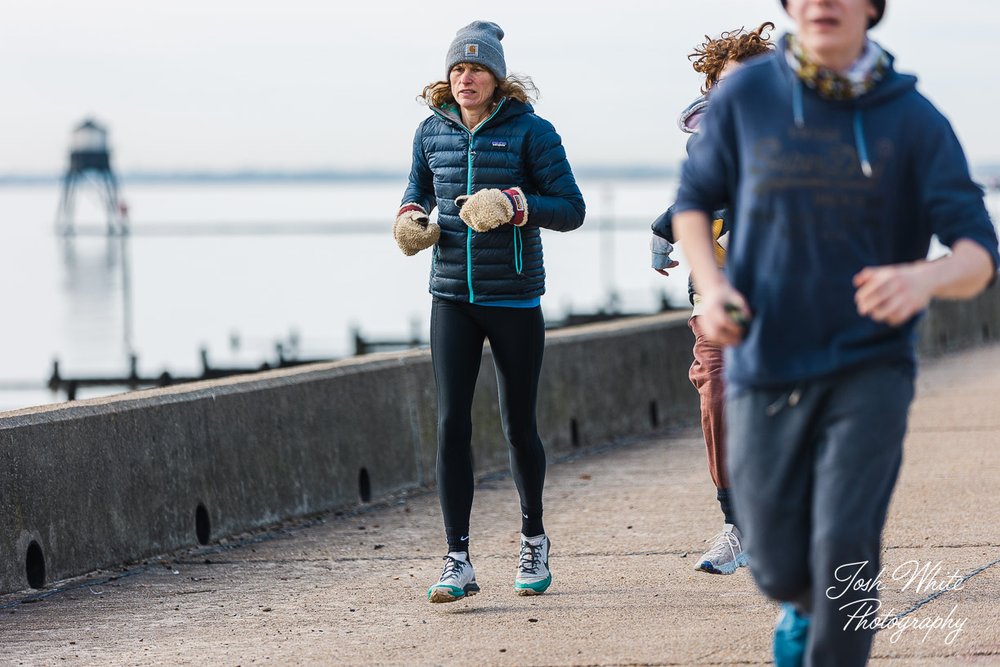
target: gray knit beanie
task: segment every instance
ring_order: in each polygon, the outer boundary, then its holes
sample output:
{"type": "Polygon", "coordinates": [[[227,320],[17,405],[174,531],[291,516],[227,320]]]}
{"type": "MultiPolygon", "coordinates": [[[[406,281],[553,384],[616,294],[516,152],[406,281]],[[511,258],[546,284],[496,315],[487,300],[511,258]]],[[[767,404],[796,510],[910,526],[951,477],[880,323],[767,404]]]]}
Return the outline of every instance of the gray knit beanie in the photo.
{"type": "Polygon", "coordinates": [[[500,42],[504,35],[503,30],[495,23],[484,21],[475,21],[457,31],[456,37],[449,48],[446,57],[446,81],[449,77],[451,69],[454,65],[463,62],[478,64],[488,68],[499,81],[505,79],[507,74],[503,48],[500,42]]]}

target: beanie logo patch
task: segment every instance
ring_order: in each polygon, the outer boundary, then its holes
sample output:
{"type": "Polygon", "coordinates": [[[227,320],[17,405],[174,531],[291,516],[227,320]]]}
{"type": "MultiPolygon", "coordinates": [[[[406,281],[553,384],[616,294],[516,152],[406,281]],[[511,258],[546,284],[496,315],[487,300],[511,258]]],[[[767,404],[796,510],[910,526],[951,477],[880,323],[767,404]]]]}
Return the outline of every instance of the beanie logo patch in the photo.
{"type": "Polygon", "coordinates": [[[464,57],[479,57],[479,45],[474,43],[464,45],[464,57]]]}

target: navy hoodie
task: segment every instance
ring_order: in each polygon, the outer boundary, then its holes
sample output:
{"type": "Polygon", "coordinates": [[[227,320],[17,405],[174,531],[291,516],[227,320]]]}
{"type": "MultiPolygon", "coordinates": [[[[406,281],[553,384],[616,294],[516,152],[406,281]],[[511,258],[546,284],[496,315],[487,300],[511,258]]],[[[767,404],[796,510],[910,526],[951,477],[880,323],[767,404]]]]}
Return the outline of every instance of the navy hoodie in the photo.
{"type": "Polygon", "coordinates": [[[984,205],[982,190],[971,180],[964,153],[947,119],[915,89],[916,78],[891,69],[871,92],[850,101],[827,101],[802,84],[785,60],[786,36],[776,51],[747,63],[713,93],[709,111],[684,163],[675,211],[700,210],[709,213],[728,201],[733,218],[726,271],[732,285],[747,298],[753,317],[742,344],[726,351],[727,378],[734,388],[786,386],[875,361],[901,362],[915,369],[914,335],[917,317],[897,328],[857,314],[852,277],[864,267],[910,262],[926,258],[932,234],[948,247],[963,237],[983,245],[998,265],[997,236],[984,205]]]}

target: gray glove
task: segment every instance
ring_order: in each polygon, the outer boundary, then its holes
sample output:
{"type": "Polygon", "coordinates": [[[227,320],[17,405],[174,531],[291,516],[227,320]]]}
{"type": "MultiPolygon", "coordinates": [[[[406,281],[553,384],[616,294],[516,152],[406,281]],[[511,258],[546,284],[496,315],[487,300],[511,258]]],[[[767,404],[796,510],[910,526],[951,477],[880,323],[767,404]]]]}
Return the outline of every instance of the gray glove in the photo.
{"type": "Polygon", "coordinates": [[[487,232],[508,223],[522,227],[527,221],[528,214],[526,197],[519,187],[504,190],[494,189],[481,190],[471,195],[463,195],[454,200],[460,208],[459,216],[469,227],[478,232],[487,232]]]}
{"type": "Polygon", "coordinates": [[[669,242],[661,237],[654,234],[651,238],[650,245],[652,260],[652,267],[654,270],[661,271],[677,266],[678,262],[671,259],[671,254],[675,247],[669,242]]]}
{"type": "Polygon", "coordinates": [[[440,226],[436,224],[430,224],[428,215],[420,205],[412,203],[403,205],[399,210],[393,228],[393,236],[404,255],[411,256],[424,249],[434,245],[440,237],[440,226]]]}

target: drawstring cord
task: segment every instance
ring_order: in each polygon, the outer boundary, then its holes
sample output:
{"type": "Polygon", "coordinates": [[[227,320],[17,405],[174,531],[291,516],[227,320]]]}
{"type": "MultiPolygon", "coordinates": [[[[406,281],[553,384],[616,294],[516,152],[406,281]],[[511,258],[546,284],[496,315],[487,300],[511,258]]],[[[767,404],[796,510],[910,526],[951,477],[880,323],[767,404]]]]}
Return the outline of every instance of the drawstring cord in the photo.
{"type": "Polygon", "coordinates": [[[793,100],[793,116],[796,127],[800,129],[804,127],[803,97],[802,84],[800,80],[796,76],[794,83],[792,92],[793,100]]]}
{"type": "Polygon", "coordinates": [[[786,395],[782,395],[780,398],[766,408],[766,415],[770,417],[774,416],[787,406],[794,408],[799,402],[802,392],[801,388],[797,387],[786,395]]]}
{"type": "Polygon", "coordinates": [[[514,227],[514,236],[515,270],[517,274],[521,274],[523,269],[523,241],[521,238],[521,232],[519,227],[514,227]]]}
{"type": "MultiPolygon", "coordinates": [[[[863,116],[861,109],[857,108],[854,112],[853,123],[854,139],[861,170],[865,178],[871,178],[873,173],[864,134],[863,116]]],[[[802,82],[796,77],[793,84],[792,93],[793,119],[796,127],[800,129],[804,127],[804,111],[802,82]]]]}
{"type": "Polygon", "coordinates": [[[869,160],[866,143],[865,142],[861,109],[856,109],[854,115],[854,129],[855,141],[862,172],[866,178],[871,178],[872,174],[872,168],[869,160]]]}

